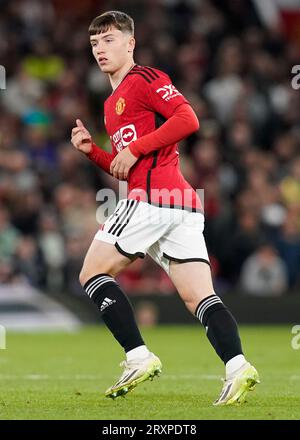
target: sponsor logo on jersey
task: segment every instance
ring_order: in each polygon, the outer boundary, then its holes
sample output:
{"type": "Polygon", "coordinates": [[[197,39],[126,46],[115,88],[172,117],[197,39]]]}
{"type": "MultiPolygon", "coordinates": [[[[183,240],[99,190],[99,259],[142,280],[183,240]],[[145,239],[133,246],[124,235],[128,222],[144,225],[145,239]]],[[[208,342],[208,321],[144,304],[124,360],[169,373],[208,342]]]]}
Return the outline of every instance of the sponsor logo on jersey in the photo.
{"type": "Polygon", "coordinates": [[[117,102],[116,105],[115,110],[117,115],[121,115],[124,111],[125,109],[126,103],[124,98],[120,97],[117,102]]]}
{"type": "Polygon", "coordinates": [[[169,84],[157,89],[156,92],[157,93],[161,96],[161,98],[165,100],[165,101],[169,101],[169,100],[178,96],[182,95],[175,87],[173,84],[169,84]]]}
{"type": "Polygon", "coordinates": [[[127,146],[133,141],[137,139],[136,129],[135,128],[134,124],[130,124],[128,125],[123,127],[116,131],[111,138],[118,152],[120,152],[123,148],[127,146]]]}

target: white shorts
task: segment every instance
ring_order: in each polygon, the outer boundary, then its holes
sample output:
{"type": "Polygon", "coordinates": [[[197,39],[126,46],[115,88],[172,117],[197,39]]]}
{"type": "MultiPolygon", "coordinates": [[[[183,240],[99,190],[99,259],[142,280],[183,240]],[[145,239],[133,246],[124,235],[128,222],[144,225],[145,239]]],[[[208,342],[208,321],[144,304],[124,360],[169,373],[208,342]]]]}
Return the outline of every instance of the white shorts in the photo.
{"type": "Polygon", "coordinates": [[[182,263],[192,261],[201,261],[210,264],[205,242],[203,235],[204,223],[204,215],[201,213],[178,209],[159,207],[144,202],[133,200],[124,199],[120,200],[114,212],[105,222],[95,236],[95,239],[114,244],[120,253],[131,259],[139,257],[144,258],[147,253],[155,261],[169,274],[169,265],[170,261],[174,261],[182,263]]]}

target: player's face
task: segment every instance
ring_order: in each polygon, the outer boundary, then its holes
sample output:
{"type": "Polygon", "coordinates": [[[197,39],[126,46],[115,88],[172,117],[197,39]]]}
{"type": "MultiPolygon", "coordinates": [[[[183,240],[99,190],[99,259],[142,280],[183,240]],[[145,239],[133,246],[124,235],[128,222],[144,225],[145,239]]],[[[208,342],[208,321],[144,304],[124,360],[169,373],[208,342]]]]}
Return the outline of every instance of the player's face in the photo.
{"type": "Polygon", "coordinates": [[[129,58],[132,58],[132,54],[134,47],[134,38],[129,34],[114,28],[112,28],[104,33],[93,35],[90,38],[93,54],[102,72],[111,74],[119,70],[123,65],[127,63],[129,58]]]}

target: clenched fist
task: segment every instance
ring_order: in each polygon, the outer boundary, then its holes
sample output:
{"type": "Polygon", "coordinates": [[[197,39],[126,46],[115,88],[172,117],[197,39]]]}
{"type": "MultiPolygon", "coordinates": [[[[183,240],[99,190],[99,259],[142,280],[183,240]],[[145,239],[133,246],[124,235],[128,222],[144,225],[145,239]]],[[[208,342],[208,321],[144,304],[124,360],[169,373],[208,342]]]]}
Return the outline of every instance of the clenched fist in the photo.
{"type": "Polygon", "coordinates": [[[78,150],[86,154],[90,153],[90,152],[92,148],[92,138],[89,132],[84,126],[81,120],[80,119],[76,119],[76,127],[73,128],[71,134],[71,142],[77,150],[78,150]]]}

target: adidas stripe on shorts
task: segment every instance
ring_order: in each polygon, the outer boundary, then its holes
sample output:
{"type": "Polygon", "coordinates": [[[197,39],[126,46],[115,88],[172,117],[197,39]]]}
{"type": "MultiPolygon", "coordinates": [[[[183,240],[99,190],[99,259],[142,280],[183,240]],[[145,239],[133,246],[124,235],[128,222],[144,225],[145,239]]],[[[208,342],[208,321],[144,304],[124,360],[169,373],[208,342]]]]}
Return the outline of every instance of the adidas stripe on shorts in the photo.
{"type": "Polygon", "coordinates": [[[191,212],[186,210],[163,207],[158,207],[145,202],[126,199],[122,199],[118,203],[114,212],[105,222],[100,230],[95,234],[95,239],[114,244],[120,253],[132,259],[139,257],[143,258],[147,254],[151,256],[168,274],[169,272],[169,265],[170,261],[184,262],[193,261],[202,261],[209,264],[209,259],[203,234],[204,226],[204,214],[197,212],[191,212]]]}

